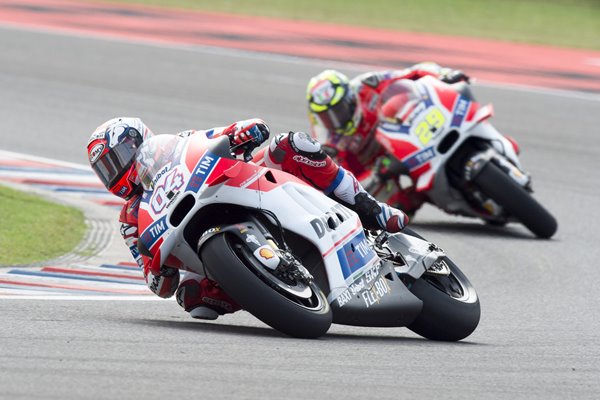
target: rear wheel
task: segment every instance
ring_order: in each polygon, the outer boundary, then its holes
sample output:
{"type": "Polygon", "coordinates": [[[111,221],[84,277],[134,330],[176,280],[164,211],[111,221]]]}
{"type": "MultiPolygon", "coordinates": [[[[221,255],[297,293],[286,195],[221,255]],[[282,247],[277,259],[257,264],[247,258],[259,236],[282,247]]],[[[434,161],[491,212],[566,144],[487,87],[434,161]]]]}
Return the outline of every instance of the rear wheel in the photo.
{"type": "Polygon", "coordinates": [[[525,190],[505,173],[493,162],[489,162],[474,179],[475,184],[486,194],[503,207],[507,213],[522,222],[532,233],[541,238],[550,238],[557,230],[557,220],[525,190]]]}
{"type": "Polygon", "coordinates": [[[210,276],[220,284],[227,294],[233,298],[241,307],[268,325],[288,335],[303,338],[314,338],[324,335],[328,330],[332,322],[332,313],[325,295],[314,283],[307,285],[301,282],[285,282],[274,275],[257,260],[246,246],[235,236],[222,234],[210,239],[202,248],[200,256],[210,276]]]}

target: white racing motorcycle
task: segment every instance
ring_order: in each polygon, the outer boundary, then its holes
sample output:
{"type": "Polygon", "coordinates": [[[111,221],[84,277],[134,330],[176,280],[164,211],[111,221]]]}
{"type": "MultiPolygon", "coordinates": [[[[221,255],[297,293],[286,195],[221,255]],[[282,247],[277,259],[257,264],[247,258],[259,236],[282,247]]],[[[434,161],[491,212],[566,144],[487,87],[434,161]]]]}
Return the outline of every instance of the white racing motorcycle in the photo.
{"type": "MultiPolygon", "coordinates": [[[[478,296],[468,280],[440,248],[411,232],[392,235],[364,230],[356,214],[290,174],[237,159],[232,154],[228,138],[208,139],[200,133],[185,138],[167,135],[153,136],[139,148],[136,159],[138,172],[145,190],[139,212],[140,235],[139,246],[142,253],[152,258],[153,267],[168,264],[206,276],[216,281],[244,309],[265,323],[287,335],[304,338],[315,338],[325,334],[332,323],[379,327],[406,327],[428,339],[454,341],[470,336],[479,323],[480,311],[478,296]]],[[[251,148],[245,148],[245,161],[250,159],[251,148]]]]}

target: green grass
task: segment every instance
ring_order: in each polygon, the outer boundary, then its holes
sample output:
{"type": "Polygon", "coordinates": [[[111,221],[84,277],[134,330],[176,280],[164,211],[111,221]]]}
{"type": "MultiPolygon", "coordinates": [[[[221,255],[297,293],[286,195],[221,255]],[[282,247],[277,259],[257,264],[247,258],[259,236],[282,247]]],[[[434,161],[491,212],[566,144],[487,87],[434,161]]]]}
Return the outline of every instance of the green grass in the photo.
{"type": "Polygon", "coordinates": [[[83,213],[76,209],[47,201],[41,198],[5,187],[0,185],[0,265],[12,265],[29,263],[46,260],[65,254],[73,250],[83,237],[86,228],[83,213]]]}
{"type": "Polygon", "coordinates": [[[104,0],[105,2],[130,3],[189,9],[284,18],[296,20],[308,20],[409,31],[450,35],[467,36],[568,47],[586,48],[600,50],[600,0],[370,0],[366,1],[346,0],[254,0],[250,1],[238,0],[104,0]]]}

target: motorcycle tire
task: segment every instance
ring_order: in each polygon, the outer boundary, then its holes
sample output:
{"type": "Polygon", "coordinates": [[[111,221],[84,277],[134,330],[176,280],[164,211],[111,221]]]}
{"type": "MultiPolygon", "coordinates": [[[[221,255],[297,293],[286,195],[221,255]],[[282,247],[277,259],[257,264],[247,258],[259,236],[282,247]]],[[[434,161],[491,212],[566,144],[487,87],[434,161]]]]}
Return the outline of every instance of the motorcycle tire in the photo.
{"type": "Polygon", "coordinates": [[[204,244],[200,253],[200,257],[210,277],[218,282],[225,292],[235,300],[242,308],[273,328],[287,335],[300,338],[318,338],[327,332],[332,322],[332,312],[326,297],[320,289],[313,283],[308,286],[311,292],[309,298],[295,296],[281,287],[282,282],[272,277],[269,273],[238,238],[231,235],[222,234],[214,237],[204,244]]]}
{"type": "Polygon", "coordinates": [[[540,238],[549,238],[554,235],[557,229],[557,220],[523,188],[506,174],[493,162],[489,162],[475,178],[474,182],[481,190],[504,208],[508,214],[514,217],[521,222],[533,233],[540,238]]]}
{"type": "Polygon", "coordinates": [[[417,319],[408,326],[410,330],[428,339],[442,341],[456,341],[464,339],[472,333],[478,325],[480,318],[480,304],[479,299],[473,287],[466,277],[454,263],[448,257],[443,258],[450,269],[450,274],[446,276],[425,274],[410,286],[409,290],[423,302],[423,308],[417,319]]]}

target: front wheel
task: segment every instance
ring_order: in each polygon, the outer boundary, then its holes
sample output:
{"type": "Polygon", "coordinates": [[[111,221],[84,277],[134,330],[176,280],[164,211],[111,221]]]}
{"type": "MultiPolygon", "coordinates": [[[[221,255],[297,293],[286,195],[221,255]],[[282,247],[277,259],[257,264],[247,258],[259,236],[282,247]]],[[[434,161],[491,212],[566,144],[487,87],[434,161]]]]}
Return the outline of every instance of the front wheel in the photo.
{"type": "Polygon", "coordinates": [[[557,222],[555,218],[527,192],[524,188],[519,185],[505,173],[493,162],[488,162],[487,164],[475,178],[474,182],[481,190],[504,208],[509,215],[513,216],[524,224],[532,233],[541,238],[549,238],[554,235],[557,229],[557,222]]]}
{"type": "Polygon", "coordinates": [[[222,234],[216,236],[205,243],[201,250],[200,257],[210,276],[219,283],[226,293],[230,296],[244,309],[265,323],[277,330],[291,336],[302,338],[316,338],[325,334],[328,330],[332,322],[332,312],[324,294],[314,283],[307,285],[298,282],[294,284],[283,282],[273,275],[255,258],[247,247],[236,237],[230,235],[222,234]]]}
{"type": "Polygon", "coordinates": [[[417,319],[407,328],[420,335],[431,340],[450,341],[458,341],[470,335],[477,328],[480,318],[480,305],[478,297],[474,289],[466,277],[454,263],[448,257],[443,257],[441,261],[445,263],[450,270],[450,275],[442,275],[424,274],[409,287],[410,291],[423,302],[423,309],[417,319]]]}

